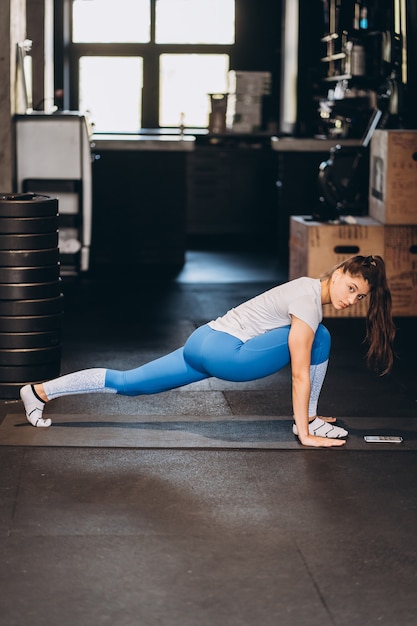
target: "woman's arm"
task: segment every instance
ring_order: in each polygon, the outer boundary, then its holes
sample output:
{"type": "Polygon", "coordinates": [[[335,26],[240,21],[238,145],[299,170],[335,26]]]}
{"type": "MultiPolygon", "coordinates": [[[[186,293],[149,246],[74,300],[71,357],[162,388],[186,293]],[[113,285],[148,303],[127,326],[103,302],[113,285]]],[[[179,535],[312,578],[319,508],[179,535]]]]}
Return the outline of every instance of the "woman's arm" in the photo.
{"type": "Polygon", "coordinates": [[[333,439],[311,435],[308,430],[308,409],[310,394],[310,374],[311,352],[314,339],[314,333],[310,326],[299,318],[292,316],[292,322],[289,337],[289,348],[291,360],[292,384],[292,394],[293,412],[300,442],[304,445],[318,447],[324,446],[326,447],[343,445],[345,441],[341,439],[333,439]]]}

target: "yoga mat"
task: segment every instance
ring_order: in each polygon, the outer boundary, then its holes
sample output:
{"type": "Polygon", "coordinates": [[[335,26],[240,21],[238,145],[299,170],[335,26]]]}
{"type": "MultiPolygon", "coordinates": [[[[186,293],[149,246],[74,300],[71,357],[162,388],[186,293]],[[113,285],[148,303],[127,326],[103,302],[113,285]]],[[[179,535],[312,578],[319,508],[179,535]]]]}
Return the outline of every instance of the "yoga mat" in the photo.
{"type": "MultiPolygon", "coordinates": [[[[121,448],[163,448],[277,449],[306,450],[292,433],[292,419],[288,417],[264,416],[238,416],[234,415],[217,417],[193,416],[180,416],[96,415],[65,414],[52,416],[53,424],[48,428],[35,428],[28,423],[22,414],[8,414],[0,426],[0,446],[88,447],[121,448]]],[[[344,449],[361,450],[417,450],[417,418],[346,418],[337,422],[350,432],[344,449]],[[363,440],[364,435],[400,435],[405,440],[400,444],[369,444],[363,440]]]]}

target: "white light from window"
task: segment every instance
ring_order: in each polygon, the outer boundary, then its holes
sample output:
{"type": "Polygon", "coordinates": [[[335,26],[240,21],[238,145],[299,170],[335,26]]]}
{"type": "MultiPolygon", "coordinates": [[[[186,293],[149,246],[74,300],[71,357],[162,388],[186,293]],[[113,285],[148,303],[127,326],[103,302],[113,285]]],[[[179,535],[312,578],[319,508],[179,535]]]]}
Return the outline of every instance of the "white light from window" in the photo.
{"type": "Polygon", "coordinates": [[[156,30],[155,37],[156,43],[209,44],[233,44],[235,40],[235,0],[156,0],[156,30]]]}
{"type": "Polygon", "coordinates": [[[116,43],[145,43],[150,41],[150,0],[73,0],[73,26],[72,41],[77,42],[116,43]]]}
{"type": "Polygon", "coordinates": [[[162,54],[160,58],[160,99],[159,124],[163,127],[174,127],[179,125],[182,113],[184,116],[184,124],[188,127],[207,127],[211,107],[209,93],[225,93],[227,89],[227,81],[229,66],[229,56],[224,54],[162,54]]]}
{"type": "Polygon", "coordinates": [[[79,65],[80,80],[79,87],[79,109],[83,112],[88,111],[96,132],[137,132],[141,127],[141,105],[143,65],[141,57],[108,57],[86,56],[80,58],[79,65]]]}

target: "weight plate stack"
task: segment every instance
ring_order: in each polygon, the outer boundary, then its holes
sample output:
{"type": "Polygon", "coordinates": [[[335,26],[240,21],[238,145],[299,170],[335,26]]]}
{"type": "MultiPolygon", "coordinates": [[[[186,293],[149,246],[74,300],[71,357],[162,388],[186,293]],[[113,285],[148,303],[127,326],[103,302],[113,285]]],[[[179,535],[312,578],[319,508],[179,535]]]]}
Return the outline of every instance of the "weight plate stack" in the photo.
{"type": "Polygon", "coordinates": [[[58,199],[32,193],[18,194],[0,194],[0,399],[19,399],[19,390],[24,384],[39,382],[59,375],[61,355],[61,332],[63,313],[63,296],[61,290],[58,241],[58,199]]]}

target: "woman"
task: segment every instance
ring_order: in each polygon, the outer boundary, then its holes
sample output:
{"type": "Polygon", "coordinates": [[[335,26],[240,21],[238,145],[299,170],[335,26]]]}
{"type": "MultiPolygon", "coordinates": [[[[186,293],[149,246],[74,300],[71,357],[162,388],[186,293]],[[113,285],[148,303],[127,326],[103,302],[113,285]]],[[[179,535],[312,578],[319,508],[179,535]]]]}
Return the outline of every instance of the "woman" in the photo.
{"type": "Polygon", "coordinates": [[[44,404],[55,398],[66,395],[97,392],[136,395],[159,393],[213,376],[230,381],[248,381],[270,375],[291,363],[292,381],[292,401],[295,424],[292,429],[303,445],[318,447],[342,446],[348,431],[332,424],[335,418],[321,418],[317,416],[317,403],[327,369],[330,347],[330,335],[322,323],[322,306],[329,303],[338,311],[354,305],[363,298],[369,298],[367,318],[368,364],[384,374],[391,369],[393,362],[393,343],[395,331],[391,313],[391,296],[387,283],[384,260],[379,256],[355,256],[346,260],[320,279],[303,277],[278,286],[230,310],[225,315],[202,326],[193,332],[183,347],[161,358],[131,370],[121,371],[102,368],[89,369],[62,376],[42,384],[26,385],[20,391],[28,421],[36,427],[49,427],[52,420],[43,418],[44,404]]]}

